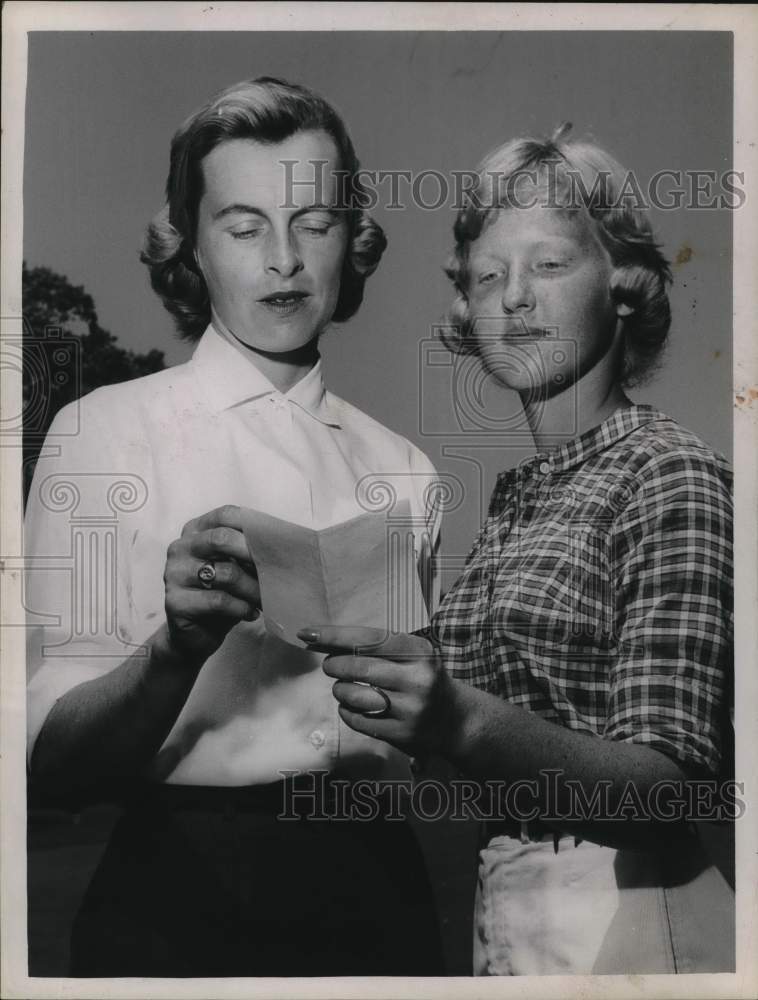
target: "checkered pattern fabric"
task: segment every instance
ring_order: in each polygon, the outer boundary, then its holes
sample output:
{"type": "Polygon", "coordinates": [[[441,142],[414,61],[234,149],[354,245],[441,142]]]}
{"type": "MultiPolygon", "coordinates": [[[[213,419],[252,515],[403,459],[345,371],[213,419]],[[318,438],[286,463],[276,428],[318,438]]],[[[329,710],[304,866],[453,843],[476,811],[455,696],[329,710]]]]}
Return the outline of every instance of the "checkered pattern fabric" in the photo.
{"type": "Polygon", "coordinates": [[[685,763],[714,772],[719,767],[723,701],[732,658],[731,473],[726,462],[693,434],[650,406],[632,406],[554,452],[537,455],[497,478],[487,517],[462,574],[443,601],[431,627],[453,675],[571,729],[612,739],[645,743],[685,763]]]}

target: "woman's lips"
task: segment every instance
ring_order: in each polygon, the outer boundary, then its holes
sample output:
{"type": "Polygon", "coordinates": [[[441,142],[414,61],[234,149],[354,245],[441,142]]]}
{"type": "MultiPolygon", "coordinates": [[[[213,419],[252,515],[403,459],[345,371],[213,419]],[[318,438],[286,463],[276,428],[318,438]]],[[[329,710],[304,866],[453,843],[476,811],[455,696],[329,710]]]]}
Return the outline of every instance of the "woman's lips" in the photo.
{"type": "Polygon", "coordinates": [[[476,317],[474,335],[481,340],[490,340],[496,343],[504,342],[516,342],[542,340],[551,337],[552,328],[529,324],[521,317],[476,317]]]}
{"type": "Polygon", "coordinates": [[[528,340],[542,339],[549,334],[549,330],[542,326],[528,322],[524,316],[512,316],[504,318],[503,336],[509,340],[530,339],[528,340]]]}
{"type": "Polygon", "coordinates": [[[302,309],[305,303],[309,297],[309,293],[298,291],[283,291],[281,292],[275,292],[259,299],[260,304],[276,315],[281,316],[287,316],[295,313],[302,309]]]}

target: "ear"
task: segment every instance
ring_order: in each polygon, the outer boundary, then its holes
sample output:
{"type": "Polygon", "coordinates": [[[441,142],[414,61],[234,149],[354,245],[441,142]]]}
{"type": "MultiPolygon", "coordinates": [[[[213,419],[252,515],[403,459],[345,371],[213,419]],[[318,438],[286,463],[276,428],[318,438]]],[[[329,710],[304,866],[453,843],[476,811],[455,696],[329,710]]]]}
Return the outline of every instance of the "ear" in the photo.
{"type": "Polygon", "coordinates": [[[199,274],[203,277],[203,271],[202,267],[199,252],[196,246],[192,251],[192,259],[194,263],[196,269],[199,274]]]}
{"type": "Polygon", "coordinates": [[[623,319],[635,313],[635,307],[629,304],[629,300],[635,301],[637,297],[636,293],[639,286],[639,280],[643,273],[641,268],[637,267],[622,266],[614,269],[610,279],[610,290],[617,317],[623,319]]]}

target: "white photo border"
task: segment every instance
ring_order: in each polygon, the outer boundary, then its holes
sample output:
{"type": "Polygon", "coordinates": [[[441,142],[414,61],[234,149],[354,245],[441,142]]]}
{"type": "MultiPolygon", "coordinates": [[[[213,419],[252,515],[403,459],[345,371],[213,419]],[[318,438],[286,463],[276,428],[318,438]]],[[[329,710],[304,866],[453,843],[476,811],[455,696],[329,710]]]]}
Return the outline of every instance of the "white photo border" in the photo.
{"type": "MultiPolygon", "coordinates": [[[[58,31],[395,30],[604,30],[731,31],[734,36],[734,170],[744,173],[748,201],[734,216],[734,445],[736,536],[735,602],[736,622],[736,775],[745,782],[746,819],[736,825],[737,915],[737,973],[717,975],[579,977],[516,977],[509,979],[237,979],[100,979],[30,978],[27,973],[25,846],[25,678],[22,628],[1,630],[2,671],[0,685],[2,752],[0,760],[2,879],[0,905],[2,944],[1,992],[4,997],[175,997],[190,998],[265,997],[462,997],[619,998],[649,996],[660,998],[750,997],[758,995],[758,957],[753,936],[758,923],[758,842],[754,811],[758,802],[758,678],[754,657],[758,644],[758,549],[755,541],[758,486],[758,291],[754,278],[758,249],[758,230],[753,195],[758,165],[755,128],[758,87],[758,9],[757,5],[406,3],[32,3],[8,2],[3,9],[2,172],[2,317],[21,316],[22,198],[27,31],[58,31]]],[[[0,448],[1,500],[0,555],[21,552],[21,490],[20,449],[0,448]]],[[[6,568],[0,576],[0,622],[10,620],[22,606],[20,572],[6,568]]],[[[3,368],[0,401],[4,412],[20,413],[21,373],[3,368]]]]}

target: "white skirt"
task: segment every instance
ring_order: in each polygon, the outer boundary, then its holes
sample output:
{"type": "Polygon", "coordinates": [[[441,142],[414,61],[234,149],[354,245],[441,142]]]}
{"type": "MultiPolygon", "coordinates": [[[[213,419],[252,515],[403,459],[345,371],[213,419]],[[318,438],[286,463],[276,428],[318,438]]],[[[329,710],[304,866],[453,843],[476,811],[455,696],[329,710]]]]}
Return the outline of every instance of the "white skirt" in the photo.
{"type": "Polygon", "coordinates": [[[650,852],[621,851],[565,836],[555,842],[552,834],[530,843],[504,835],[494,837],[480,853],[474,929],[474,975],[627,974],[730,972],[735,968],[735,928],[734,893],[716,868],[709,863],[697,837],[668,851],[650,852]]]}

